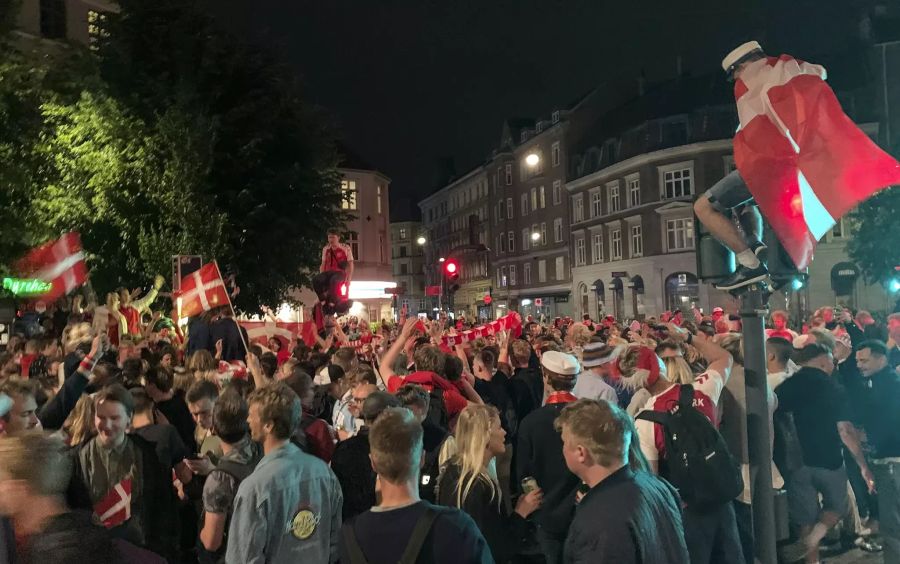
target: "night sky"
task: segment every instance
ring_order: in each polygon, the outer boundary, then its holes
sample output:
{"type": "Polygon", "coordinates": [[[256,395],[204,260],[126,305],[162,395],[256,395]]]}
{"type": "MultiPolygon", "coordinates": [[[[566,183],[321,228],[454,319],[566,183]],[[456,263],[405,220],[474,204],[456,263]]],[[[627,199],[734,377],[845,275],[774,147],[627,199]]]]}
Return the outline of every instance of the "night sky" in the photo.
{"type": "Polygon", "coordinates": [[[482,162],[498,142],[503,121],[509,117],[548,116],[553,106],[566,106],[608,78],[637,78],[643,70],[649,83],[674,77],[679,53],[686,72],[711,72],[730,49],[748,39],[760,39],[772,53],[784,51],[813,60],[818,53],[837,49],[852,30],[850,0],[632,0],[627,2],[538,0],[271,0],[209,0],[209,9],[222,26],[240,36],[282,52],[302,78],[308,98],[328,110],[347,145],[392,178],[392,220],[407,219],[416,202],[435,189],[440,158],[453,157],[459,174],[482,162]]]}

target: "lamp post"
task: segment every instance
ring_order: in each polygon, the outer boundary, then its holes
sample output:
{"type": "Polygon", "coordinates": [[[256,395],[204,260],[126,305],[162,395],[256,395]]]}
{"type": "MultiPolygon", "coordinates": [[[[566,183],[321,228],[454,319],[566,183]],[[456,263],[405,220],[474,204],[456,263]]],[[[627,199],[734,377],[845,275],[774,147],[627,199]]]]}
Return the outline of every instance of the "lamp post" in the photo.
{"type": "Polygon", "coordinates": [[[540,156],[535,153],[529,153],[525,158],[525,162],[529,167],[533,168],[537,166],[540,162],[540,156]]]}

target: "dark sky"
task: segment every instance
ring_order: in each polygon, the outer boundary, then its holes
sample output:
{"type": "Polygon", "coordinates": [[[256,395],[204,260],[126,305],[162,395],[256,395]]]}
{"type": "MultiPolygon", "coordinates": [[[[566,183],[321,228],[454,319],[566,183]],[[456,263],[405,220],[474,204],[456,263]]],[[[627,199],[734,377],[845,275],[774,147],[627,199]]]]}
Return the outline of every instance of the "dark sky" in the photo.
{"type": "Polygon", "coordinates": [[[797,56],[809,56],[823,37],[834,47],[848,22],[848,5],[860,0],[632,0],[624,2],[542,0],[310,0],[215,0],[210,10],[228,30],[281,51],[302,77],[309,99],[329,109],[348,145],[392,178],[392,219],[404,219],[410,206],[435,189],[438,159],[453,156],[459,174],[480,163],[497,143],[504,118],[546,116],[554,106],[564,106],[611,77],[635,77],[644,70],[650,82],[673,77],[679,53],[686,71],[703,72],[715,69],[724,54],[739,43],[752,38],[767,39],[778,49],[792,49],[797,56]],[[803,26],[793,18],[804,16],[803,26]]]}

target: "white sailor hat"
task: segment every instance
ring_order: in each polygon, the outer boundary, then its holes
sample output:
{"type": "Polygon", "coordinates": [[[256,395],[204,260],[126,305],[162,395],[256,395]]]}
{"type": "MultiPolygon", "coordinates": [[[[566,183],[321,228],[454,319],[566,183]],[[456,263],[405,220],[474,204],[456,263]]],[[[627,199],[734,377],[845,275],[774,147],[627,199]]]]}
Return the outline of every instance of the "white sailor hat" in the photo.
{"type": "Polygon", "coordinates": [[[730,52],[722,61],[722,67],[725,72],[729,72],[734,69],[732,68],[748,55],[757,51],[762,51],[761,45],[756,41],[749,41],[739,46],[730,52]]]}
{"type": "Polygon", "coordinates": [[[581,372],[581,367],[577,359],[572,355],[556,351],[546,351],[541,356],[541,363],[543,367],[552,372],[564,376],[575,376],[581,372]]]}

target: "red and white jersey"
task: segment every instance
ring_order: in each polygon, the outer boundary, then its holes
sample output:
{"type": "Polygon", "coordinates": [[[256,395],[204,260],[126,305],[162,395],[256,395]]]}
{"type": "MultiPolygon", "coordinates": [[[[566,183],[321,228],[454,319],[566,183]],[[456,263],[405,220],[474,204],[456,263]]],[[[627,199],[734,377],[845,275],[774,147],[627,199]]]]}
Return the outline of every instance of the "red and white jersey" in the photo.
{"type": "Polygon", "coordinates": [[[345,271],[346,264],[342,268],[341,263],[347,263],[354,261],[351,247],[340,242],[336,248],[326,244],[322,252],[322,262],[324,265],[324,271],[345,271]]]}
{"type": "MultiPolygon", "coordinates": [[[[693,383],[694,391],[693,406],[706,416],[716,426],[716,408],[720,397],[725,385],[725,378],[715,370],[708,370],[694,379],[693,383]]],[[[651,461],[657,461],[665,458],[664,433],[661,425],[641,419],[636,419],[635,424],[640,442],[641,449],[646,458],[651,461]]],[[[673,385],[663,392],[650,398],[641,410],[664,411],[670,411],[676,407],[679,399],[680,389],[679,385],[673,385]]]]}

